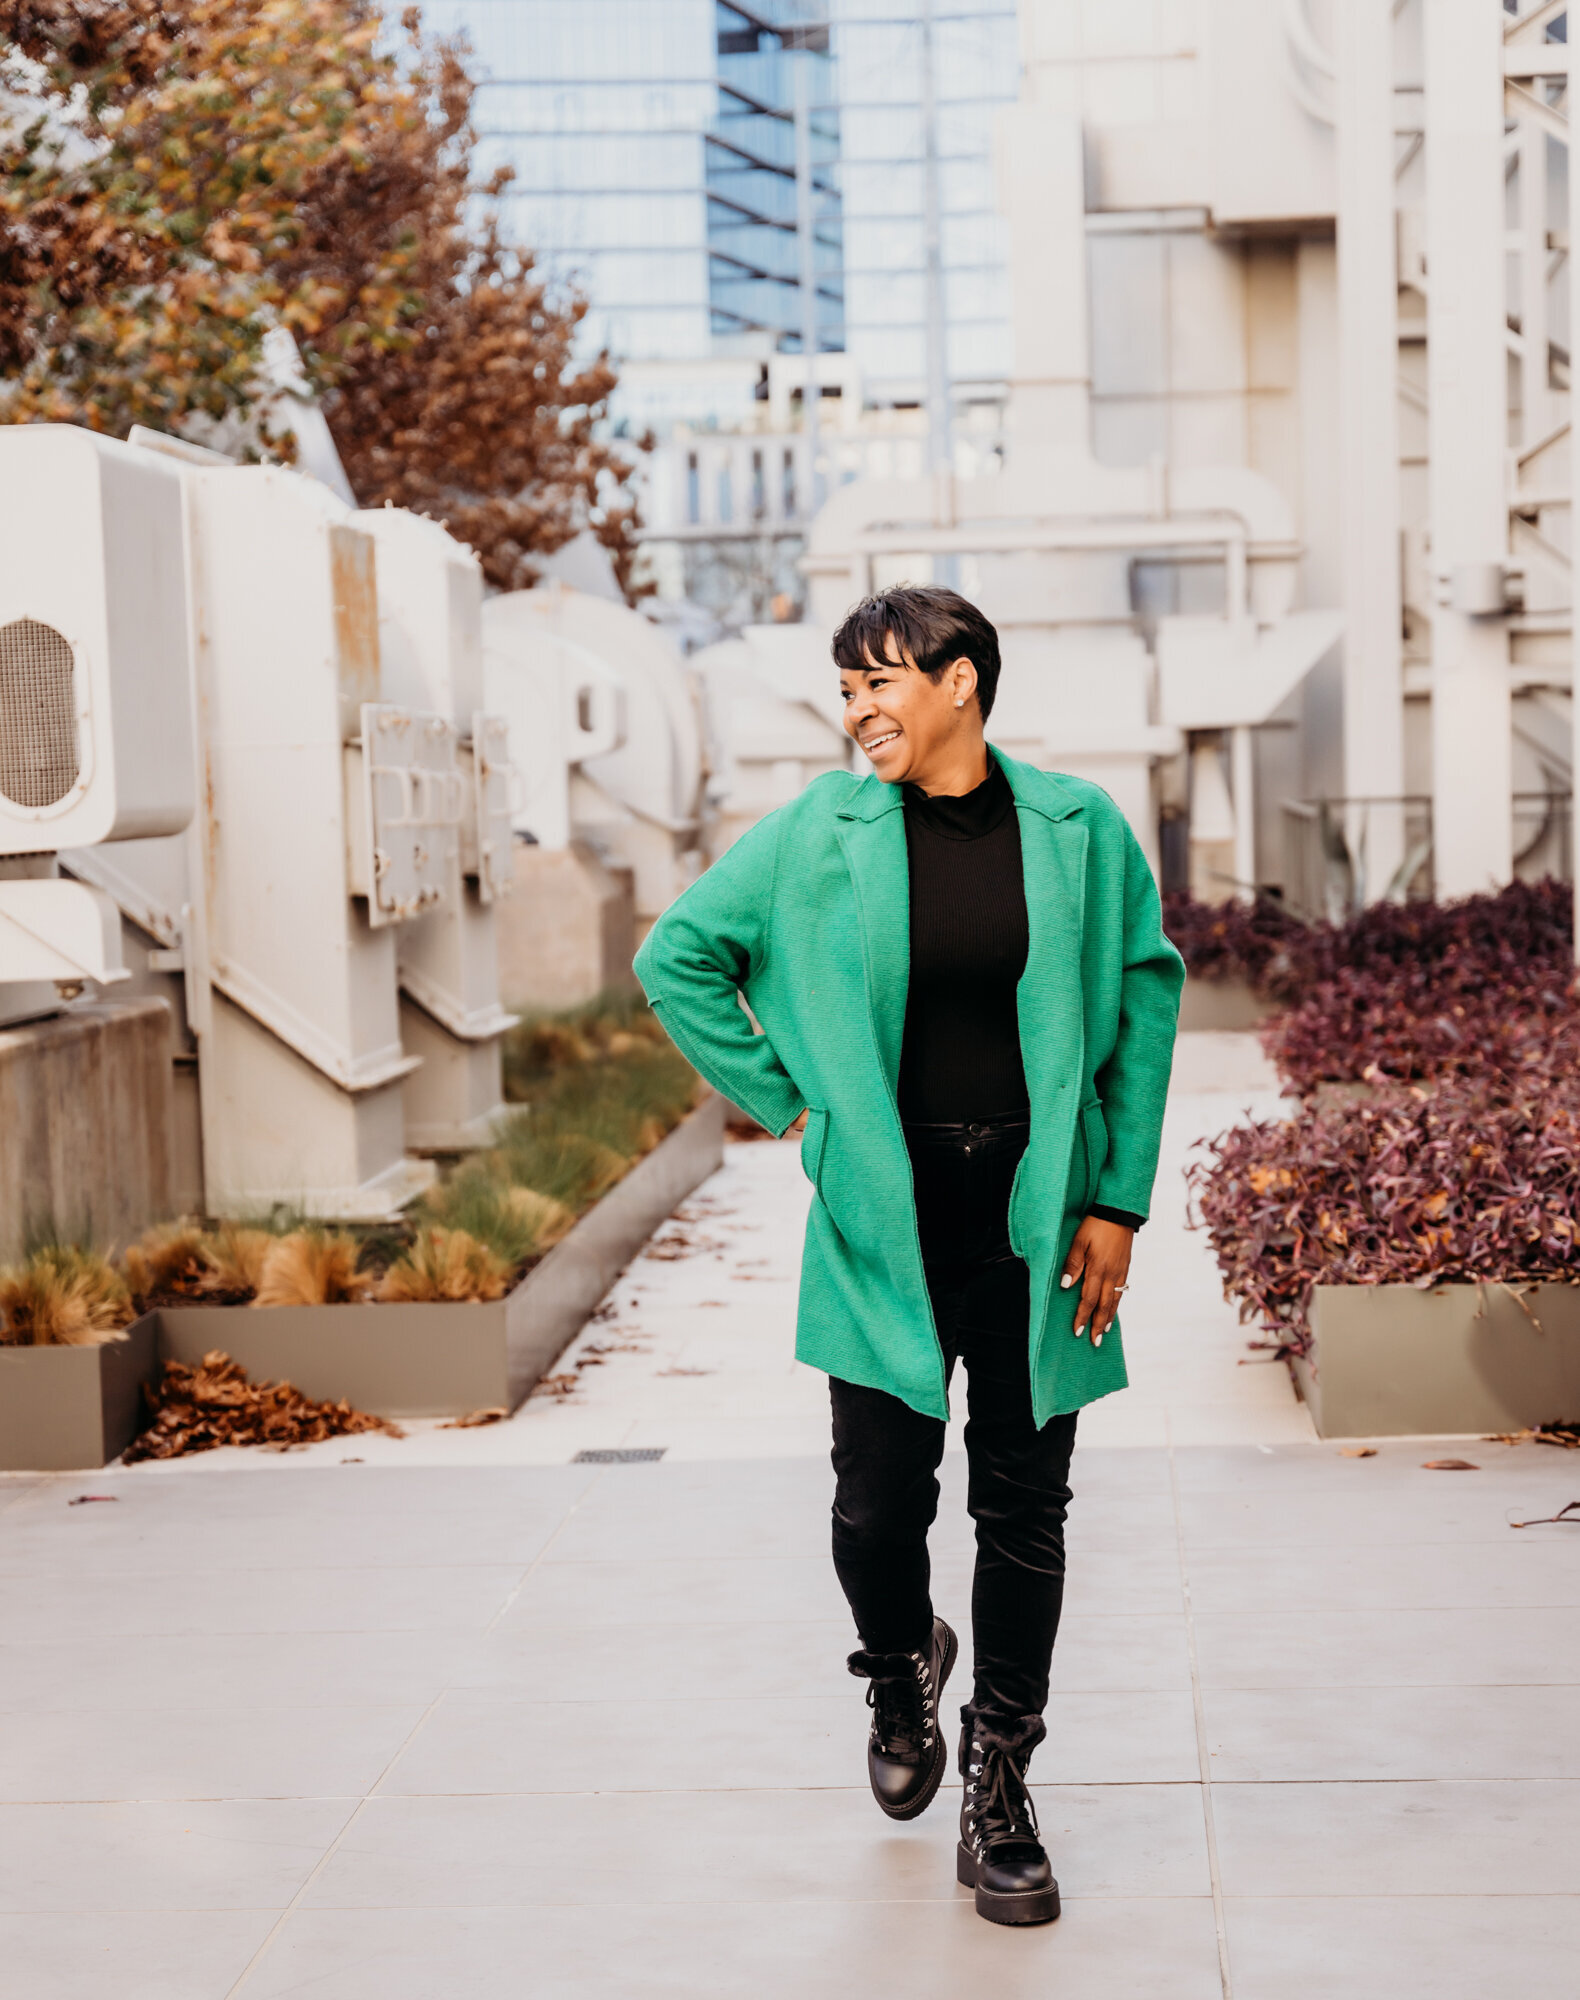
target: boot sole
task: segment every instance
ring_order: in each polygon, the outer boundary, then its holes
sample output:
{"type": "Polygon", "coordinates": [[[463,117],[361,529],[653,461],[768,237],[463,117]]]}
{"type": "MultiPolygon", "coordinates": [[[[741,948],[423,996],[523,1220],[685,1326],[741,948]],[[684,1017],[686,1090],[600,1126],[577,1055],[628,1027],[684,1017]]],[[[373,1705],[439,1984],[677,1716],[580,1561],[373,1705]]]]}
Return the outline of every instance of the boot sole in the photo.
{"type": "Polygon", "coordinates": [[[962,1842],[957,1847],[957,1882],[974,1890],[976,1913],[988,1921],[1003,1925],[1034,1925],[1054,1921],[1060,1917],[1060,1898],[1057,1883],[1044,1890],[1027,1891],[1016,1894],[999,1894],[980,1886],[979,1866],[974,1853],[962,1842]]]}
{"type": "Polygon", "coordinates": [[[953,1630],[946,1625],[947,1645],[941,1662],[934,1706],[935,1724],[934,1759],[932,1768],[920,1792],[908,1803],[900,1807],[889,1806],[874,1790],[874,1797],[885,1815],[895,1821],[908,1821],[921,1815],[934,1800],[947,1770],[949,1758],[939,1710],[944,1690],[957,1657],[958,1642],[953,1630]]]}

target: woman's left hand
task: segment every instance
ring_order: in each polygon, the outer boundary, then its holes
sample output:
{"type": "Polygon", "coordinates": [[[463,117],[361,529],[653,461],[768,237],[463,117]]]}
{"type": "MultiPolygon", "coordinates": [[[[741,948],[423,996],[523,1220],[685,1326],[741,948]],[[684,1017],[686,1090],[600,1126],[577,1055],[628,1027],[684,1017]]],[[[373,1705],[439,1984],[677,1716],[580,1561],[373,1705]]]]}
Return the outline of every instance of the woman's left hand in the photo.
{"type": "Polygon", "coordinates": [[[1061,1287],[1067,1289],[1079,1281],[1082,1287],[1074,1322],[1074,1336],[1080,1339],[1090,1323],[1093,1348],[1101,1346],[1103,1336],[1117,1315],[1119,1295],[1126,1287],[1135,1231],[1121,1224],[1089,1216],[1081,1224],[1064,1265],[1061,1287]]]}

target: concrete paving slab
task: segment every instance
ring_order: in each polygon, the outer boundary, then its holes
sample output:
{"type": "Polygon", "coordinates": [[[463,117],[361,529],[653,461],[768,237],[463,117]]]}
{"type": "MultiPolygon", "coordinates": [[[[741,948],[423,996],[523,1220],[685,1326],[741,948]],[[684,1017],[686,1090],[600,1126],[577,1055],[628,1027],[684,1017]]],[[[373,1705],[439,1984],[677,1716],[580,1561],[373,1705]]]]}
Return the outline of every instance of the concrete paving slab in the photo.
{"type": "Polygon", "coordinates": [[[91,1569],[75,1574],[64,1568],[51,1575],[0,1576],[0,1631],[29,1633],[47,1642],[98,1641],[139,1634],[369,1630],[381,1631],[479,1629],[502,1607],[521,1577],[518,1568],[404,1568],[386,1565],[376,1569],[266,1570],[118,1574],[91,1569]]]}
{"type": "MultiPolygon", "coordinates": [[[[1220,2000],[1219,1910],[1236,2000],[1566,1991],[1575,1950],[1573,1721],[1580,1535],[1504,1525],[1572,1499],[1578,1462],[1557,1451],[1476,1443],[1477,1475],[1423,1474],[1429,1441],[1386,1444],[1361,1461],[1315,1439],[1281,1372],[1247,1357],[1201,1236],[1185,1230],[1180,1170],[1194,1139],[1273,1101],[1255,1077],[1173,1098],[1155,1218],[1141,1239],[1125,1340],[1135,1387],[1082,1415],[1066,1613],[1035,1789],[1067,1900],[1058,1926],[1024,1934],[982,1924],[952,1878],[956,1782],[909,1828],[882,1821],[862,1783],[866,1709],[842,1662],[854,1635],[829,1565],[826,1385],[793,1361],[795,1269],[807,1193],[793,1144],[736,1146],[653,1258],[640,1259],[567,1357],[574,1393],[534,1398],[507,1424],[154,1465],[0,1484],[0,1699],[14,1778],[41,1801],[0,1808],[11,1916],[0,1915],[0,1988],[25,2000],[115,2000],[259,2000],[311,1992],[317,2000],[647,2000],[650,1995],[909,1995],[1220,2000]],[[577,1449],[640,1442],[666,1448],[657,1466],[573,1466],[577,1449]],[[67,1505],[104,1489],[115,1505],[67,1505]]],[[[971,1542],[957,1411],[942,1468],[935,1593],[968,1647],[971,1542]]]]}
{"type": "Polygon", "coordinates": [[[275,1909],[189,1910],[176,1921],[166,1909],[31,1913],[0,1916],[0,1963],[13,1992],[32,2000],[160,2000],[214,2000],[227,1993],[279,1919],[275,1909]]]}
{"type": "Polygon", "coordinates": [[[1490,1995],[1561,1995],[1573,1990],[1575,1965],[1580,1955],[1580,1904],[1572,1896],[1483,1896],[1464,1901],[1433,1895],[1418,1897],[1237,1899],[1227,1904],[1238,2000],[1400,2000],[1401,1995],[1433,2000],[1487,2000],[1490,1995]]]}
{"type": "MultiPolygon", "coordinates": [[[[907,1825],[882,1821],[864,1784],[860,1789],[715,1791],[685,1794],[612,1794],[378,1797],[369,1801],[303,1900],[305,1908],[506,1907],[696,1904],[700,1886],[730,1880],[741,1903],[825,1905],[836,1890],[840,1900],[877,1903],[940,1900],[953,1873],[954,1817],[937,1811],[907,1825]]],[[[1043,1787],[1036,1788],[1037,1807],[1066,1895],[1103,1897],[1206,1896],[1210,1888],[1200,1803],[1188,1787],[1143,1786],[1043,1787]]]]}
{"type": "Polygon", "coordinates": [[[904,1902],[834,1901],[816,1905],[630,1905],[598,1912],[595,1924],[580,1907],[468,1910],[301,1911],[291,1917],[245,1990],[251,2000],[456,2000],[520,2000],[526,1979],[536,2000],[742,2000],[849,2000],[850,1994],[890,1994],[901,1966],[907,2000],[959,2000],[962,1994],[990,1992],[999,2000],[1109,2000],[1220,2000],[1213,1914],[1210,1898],[1093,1899],[1070,1903],[1060,1924],[1018,1932],[981,1922],[965,1892],[951,1887],[938,1899],[904,1902]]]}
{"type": "MultiPolygon", "coordinates": [[[[1580,1895],[1580,1785],[1570,1779],[1296,1784],[1214,1784],[1218,1855],[1228,1893],[1236,1897],[1410,1897],[1465,1898],[1534,1895],[1580,1895]]],[[[1494,1984],[1488,1992],[1514,1989],[1494,1984]]]]}
{"type": "Polygon", "coordinates": [[[770,1623],[785,1619],[847,1622],[849,1615],[827,1556],[708,1559],[678,1557],[667,1562],[637,1561],[541,1564],[532,1572],[500,1621],[503,1628],[576,1620],[590,1626],[619,1626],[671,1619],[677,1609],[703,1622],[770,1623]]]}
{"type": "MultiPolygon", "coordinates": [[[[1510,1542],[1509,1514],[1523,1515],[1522,1498],[1494,1478],[1428,1472],[1417,1467],[1413,1479],[1379,1482],[1373,1491],[1296,1492],[1282,1497],[1276,1510],[1250,1494],[1182,1495],[1181,1520],[1189,1549],[1258,1549],[1377,1547],[1447,1543],[1459,1548],[1478,1543],[1504,1549],[1510,1542]]],[[[1576,1490],[1580,1492],[1580,1471],[1577,1467],[1576,1490]]]]}
{"type": "Polygon", "coordinates": [[[1292,1661],[1298,1661],[1298,1686],[1350,1688],[1570,1684],[1580,1677],[1580,1608],[1485,1610],[1349,1610],[1337,1616],[1332,1613],[1263,1613],[1238,1616],[1198,1615],[1194,1625],[1203,1687],[1288,1689],[1292,1661]]]}
{"type": "Polygon", "coordinates": [[[229,1706],[311,1708],[323,1701],[326,1691],[355,1690],[356,1699],[380,1707],[424,1707],[439,1689],[464,1674],[476,1648],[486,1643],[480,1630],[287,1631],[116,1635],[113,1644],[48,1643],[14,1637],[0,1645],[0,1711],[10,1716],[47,1712],[101,1710],[139,1717],[229,1706]]]}
{"type": "Polygon", "coordinates": [[[1210,1689],[1203,1696],[1214,1779],[1280,1783],[1310,1780],[1580,1779],[1580,1700],[1574,1687],[1306,1688],[1297,1679],[1285,1690],[1210,1689]]]}
{"type": "Polygon", "coordinates": [[[455,1690],[446,1695],[380,1785],[390,1794],[620,1791],[690,1793],[715,1789],[825,1787],[849,1784],[856,1747],[866,1744],[860,1691],[840,1698],[779,1697],[769,1718],[762,1697],[716,1694],[710,1699],[649,1700],[635,1686],[622,1701],[608,1704],[522,1702],[490,1689],[455,1690]]]}
{"type": "MultiPolygon", "coordinates": [[[[1506,1541],[1458,1547],[1448,1543],[1304,1548],[1298,1551],[1237,1548],[1196,1550],[1190,1556],[1192,1597],[1198,1612],[1231,1613],[1457,1608],[1545,1609],[1580,1604],[1580,1533],[1560,1545],[1510,1531],[1506,1541]]],[[[1561,1500],[1540,1510],[1553,1513],[1561,1500]]]]}
{"type": "Polygon", "coordinates": [[[41,1802],[360,1796],[376,1783],[421,1720],[421,1707],[380,1708],[345,1700],[305,1708],[191,1709],[149,1717],[140,1727],[116,1711],[47,1711],[34,1716],[25,1730],[9,1730],[0,1746],[0,1800],[41,1802]]]}
{"type": "Polygon", "coordinates": [[[749,1687],[765,1702],[798,1695],[848,1698],[852,1684],[844,1659],[856,1642],[844,1604],[831,1621],[652,1622],[592,1626],[576,1620],[502,1622],[451,1668],[453,1685],[505,1692],[529,1702],[621,1702],[638,1686],[653,1700],[704,1699],[723,1689],[749,1687]]]}
{"type": "Polygon", "coordinates": [[[7,1860],[0,1877],[0,1913],[113,1910],[124,1912],[230,1910],[245,1904],[282,1909],[297,1895],[361,1802],[356,1794],[340,1798],[145,1800],[79,1804],[0,1804],[0,1848],[7,1860]]]}

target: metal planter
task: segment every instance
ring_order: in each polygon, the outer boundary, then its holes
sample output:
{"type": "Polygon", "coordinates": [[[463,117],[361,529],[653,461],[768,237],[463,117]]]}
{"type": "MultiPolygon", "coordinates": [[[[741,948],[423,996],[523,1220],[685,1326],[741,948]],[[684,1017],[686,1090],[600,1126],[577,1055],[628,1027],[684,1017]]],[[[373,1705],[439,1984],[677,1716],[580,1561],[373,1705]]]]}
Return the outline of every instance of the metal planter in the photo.
{"type": "Polygon", "coordinates": [[[1426,1291],[1402,1285],[1316,1287],[1311,1310],[1312,1353],[1293,1362],[1298,1387],[1322,1437],[1461,1435],[1510,1431],[1580,1415],[1580,1289],[1548,1283],[1522,1289],[1523,1300],[1502,1284],[1449,1284],[1426,1291]]]}
{"type": "Polygon", "coordinates": [[[99,1467],[116,1458],[147,1421],[141,1390],[158,1370],[159,1315],[147,1314],[132,1325],[125,1339],[94,1346],[0,1346],[0,1471],[52,1471],[99,1467]]]}
{"type": "Polygon", "coordinates": [[[0,1470],[60,1470],[99,1466],[118,1456],[146,1419],[139,1392],[168,1358],[195,1365],[210,1349],[222,1349],[256,1381],[288,1380],[314,1400],[346,1400],[359,1409],[392,1417],[454,1416],[489,1407],[516,1408],[549,1369],[652,1232],[722,1161],[725,1104],[712,1094],[598,1202],[509,1295],[497,1302],[344,1305],[295,1307],[205,1306],[159,1310],[136,1322],[127,1341],[89,1349],[0,1347],[0,1470]]]}
{"type": "Polygon", "coordinates": [[[1239,980],[1209,980],[1187,975],[1182,994],[1179,1021],[1179,1031],[1247,1031],[1255,1029],[1276,1010],[1276,1005],[1239,980]]]}

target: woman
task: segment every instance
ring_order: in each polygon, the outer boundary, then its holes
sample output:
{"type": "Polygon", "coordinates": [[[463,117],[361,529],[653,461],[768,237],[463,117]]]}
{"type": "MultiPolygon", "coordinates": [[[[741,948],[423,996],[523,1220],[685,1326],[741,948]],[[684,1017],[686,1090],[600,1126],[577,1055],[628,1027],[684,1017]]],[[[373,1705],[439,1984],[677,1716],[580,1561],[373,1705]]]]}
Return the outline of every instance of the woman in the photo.
{"type": "Polygon", "coordinates": [[[1024,1781],[1042,1722],[1062,1597],[1068,1474],[1079,1407],[1126,1384],[1116,1309],[1154,1176],[1184,966],[1162,933],[1154,879],[1122,814],[1100,788],[1005,758],[984,742],[1001,666],[995,628],[950,589],[905,587],[864,600],[835,635],[846,729],[871,760],[872,777],[829,774],[750,830],[659,920],[636,961],[640,979],[673,1039],[709,1081],[776,1134],[805,1119],[801,1158],[814,1187],[802,1267],[797,1355],[830,1375],[834,1461],[833,1558],[862,1642],[848,1667],[870,1683],[869,1778],[883,1812],[910,1820],[932,1802],[948,1762],[938,1709],[957,1641],[930,1601],[928,1550],[954,1362],[968,1373],[969,1510],[976,1523],[973,1696],[962,1712],[959,1874],[984,1918],[1017,1925],[1056,1918],[1059,1896],[1024,1781]]]}

